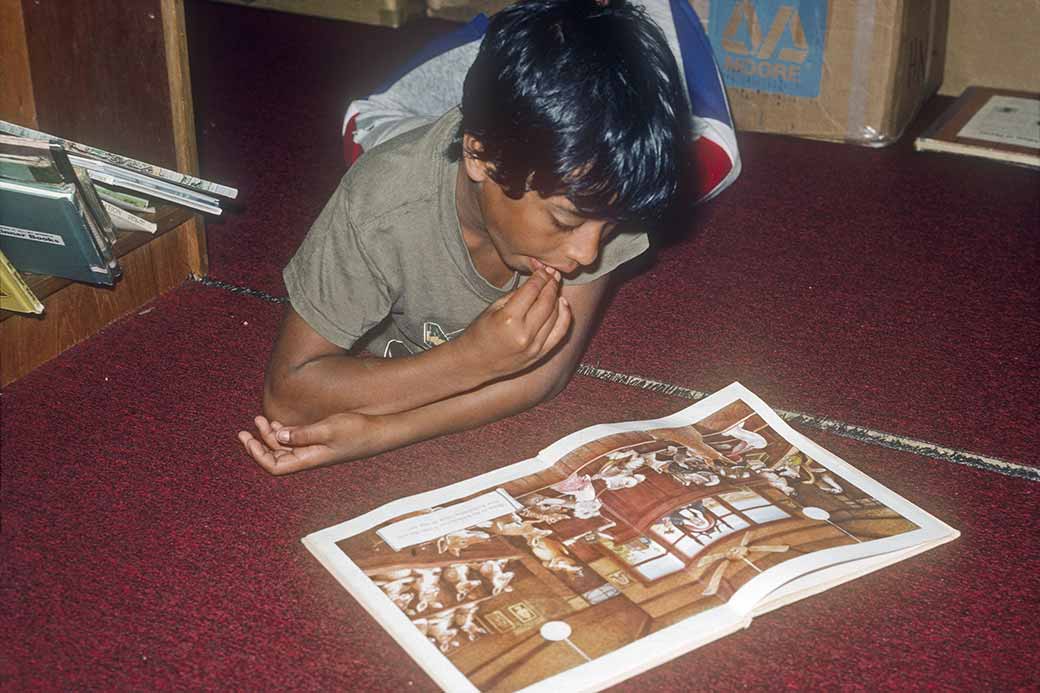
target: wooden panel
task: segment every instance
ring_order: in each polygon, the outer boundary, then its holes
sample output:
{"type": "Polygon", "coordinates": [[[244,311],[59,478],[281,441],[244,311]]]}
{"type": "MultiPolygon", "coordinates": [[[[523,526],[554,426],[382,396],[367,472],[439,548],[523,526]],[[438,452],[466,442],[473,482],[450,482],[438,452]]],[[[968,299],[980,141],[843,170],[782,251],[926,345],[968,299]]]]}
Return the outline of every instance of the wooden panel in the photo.
{"type": "Polygon", "coordinates": [[[22,10],[20,0],[0,0],[0,73],[3,86],[0,90],[0,119],[35,128],[37,121],[22,10]]]}
{"type": "MultiPolygon", "coordinates": [[[[0,0],[0,56],[3,60],[3,117],[9,118],[8,105],[27,100],[36,122],[18,121],[58,135],[188,173],[197,173],[197,153],[182,0],[0,0]]],[[[166,291],[182,283],[191,274],[203,274],[208,270],[202,219],[181,208],[162,205],[156,219],[160,234],[123,233],[115,248],[125,275],[111,290],[52,277],[32,276],[30,283],[47,307],[42,317],[0,312],[0,385],[6,385],[166,291]]]]}
{"type": "Polygon", "coordinates": [[[426,0],[218,0],[225,3],[243,5],[250,7],[288,12],[388,27],[397,28],[410,19],[426,16],[426,0]]]}
{"type": "Polygon", "coordinates": [[[163,0],[136,0],[127,3],[108,0],[22,0],[37,116],[41,130],[171,168],[177,167],[165,45],[163,0]]]}
{"type": "Polygon", "coordinates": [[[46,299],[46,312],[40,316],[16,314],[0,322],[0,386],[6,385],[96,332],[106,325],[180,284],[191,274],[199,272],[198,239],[201,234],[201,222],[193,218],[171,231],[132,251],[120,259],[124,272],[124,278],[111,289],[76,283],[69,284],[46,299]]]}
{"type": "Polygon", "coordinates": [[[183,1],[179,0],[161,0],[162,22],[165,47],[165,62],[167,70],[172,134],[175,147],[176,169],[181,172],[198,175],[197,146],[194,127],[194,115],[183,1]]]}
{"type": "MultiPolygon", "coordinates": [[[[198,175],[198,161],[197,144],[194,123],[194,114],[183,0],[161,0],[162,21],[165,46],[165,63],[167,71],[171,123],[176,170],[186,173],[198,175]]],[[[203,223],[196,218],[190,222],[194,232],[186,236],[183,248],[187,254],[184,259],[195,274],[203,275],[208,272],[208,257],[203,223]]]]}

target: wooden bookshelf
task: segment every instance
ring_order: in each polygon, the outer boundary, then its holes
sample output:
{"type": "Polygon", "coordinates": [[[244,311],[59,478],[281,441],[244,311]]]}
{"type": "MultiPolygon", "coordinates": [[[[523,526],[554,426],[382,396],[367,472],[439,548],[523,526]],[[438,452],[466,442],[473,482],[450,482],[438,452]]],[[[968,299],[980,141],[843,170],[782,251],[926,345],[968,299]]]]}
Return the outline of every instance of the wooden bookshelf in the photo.
{"type": "MultiPolygon", "coordinates": [[[[182,0],[78,0],[72,3],[31,0],[0,0],[0,73],[4,74],[4,89],[0,90],[0,118],[188,173],[197,173],[197,156],[182,0]]],[[[205,274],[207,262],[204,228],[200,217],[182,208],[167,204],[156,208],[157,233],[123,232],[115,249],[124,274],[114,287],[99,287],[52,277],[25,275],[32,289],[45,305],[44,314],[36,316],[0,311],[0,386],[5,386],[111,323],[185,281],[192,274],[205,274]]]]}

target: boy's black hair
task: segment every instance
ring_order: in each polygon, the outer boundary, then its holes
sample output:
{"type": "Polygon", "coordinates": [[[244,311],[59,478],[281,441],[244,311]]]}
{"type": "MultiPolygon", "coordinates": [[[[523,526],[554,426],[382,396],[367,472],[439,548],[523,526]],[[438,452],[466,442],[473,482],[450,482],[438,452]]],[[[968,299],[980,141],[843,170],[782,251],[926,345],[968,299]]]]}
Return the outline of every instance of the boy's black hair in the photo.
{"type": "Polygon", "coordinates": [[[490,164],[489,176],[515,200],[531,189],[543,196],[565,195],[585,217],[618,221],[655,221],[665,213],[677,191],[689,127],[681,78],[672,53],[661,30],[643,12],[623,0],[522,0],[493,16],[476,59],[465,79],[460,132],[448,152],[453,160],[472,155],[490,164]],[[481,145],[479,152],[462,151],[462,133],[472,135],[481,145]]]}

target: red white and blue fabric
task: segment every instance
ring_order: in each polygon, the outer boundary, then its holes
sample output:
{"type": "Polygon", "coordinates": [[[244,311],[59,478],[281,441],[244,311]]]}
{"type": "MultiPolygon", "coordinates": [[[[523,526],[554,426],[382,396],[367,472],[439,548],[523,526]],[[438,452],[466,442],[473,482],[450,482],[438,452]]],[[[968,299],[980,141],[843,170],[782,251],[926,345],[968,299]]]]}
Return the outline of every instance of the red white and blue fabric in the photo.
{"type": "MultiPolygon", "coordinates": [[[[488,18],[482,13],[464,26],[431,42],[373,94],[350,104],[344,120],[344,152],[347,164],[351,164],[366,150],[396,135],[432,121],[461,101],[462,84],[488,26],[488,18]]],[[[691,195],[698,203],[710,199],[733,183],[740,173],[741,164],[732,118],[721,76],[708,38],[697,15],[687,0],[645,0],[644,7],[662,29],[682,70],[689,98],[696,186],[691,195]]]]}

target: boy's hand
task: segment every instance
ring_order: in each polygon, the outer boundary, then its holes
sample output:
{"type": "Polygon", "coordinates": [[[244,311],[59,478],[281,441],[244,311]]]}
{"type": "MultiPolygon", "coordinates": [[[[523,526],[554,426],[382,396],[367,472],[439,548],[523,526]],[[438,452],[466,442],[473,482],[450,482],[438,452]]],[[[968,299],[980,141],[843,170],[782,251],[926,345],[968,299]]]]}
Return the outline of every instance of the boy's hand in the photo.
{"type": "Polygon", "coordinates": [[[566,334],[572,319],[570,305],[560,294],[560,275],[556,270],[542,266],[522,286],[491,304],[455,341],[468,350],[470,361],[477,368],[487,373],[490,379],[512,374],[534,364],[555,348],[566,334]]]}
{"type": "Polygon", "coordinates": [[[353,413],[343,413],[330,416],[316,423],[302,426],[287,427],[261,416],[255,418],[258,437],[247,431],[240,431],[238,437],[251,457],[267,471],[274,475],[284,475],[315,467],[369,456],[379,451],[372,428],[372,417],[353,413]]]}

